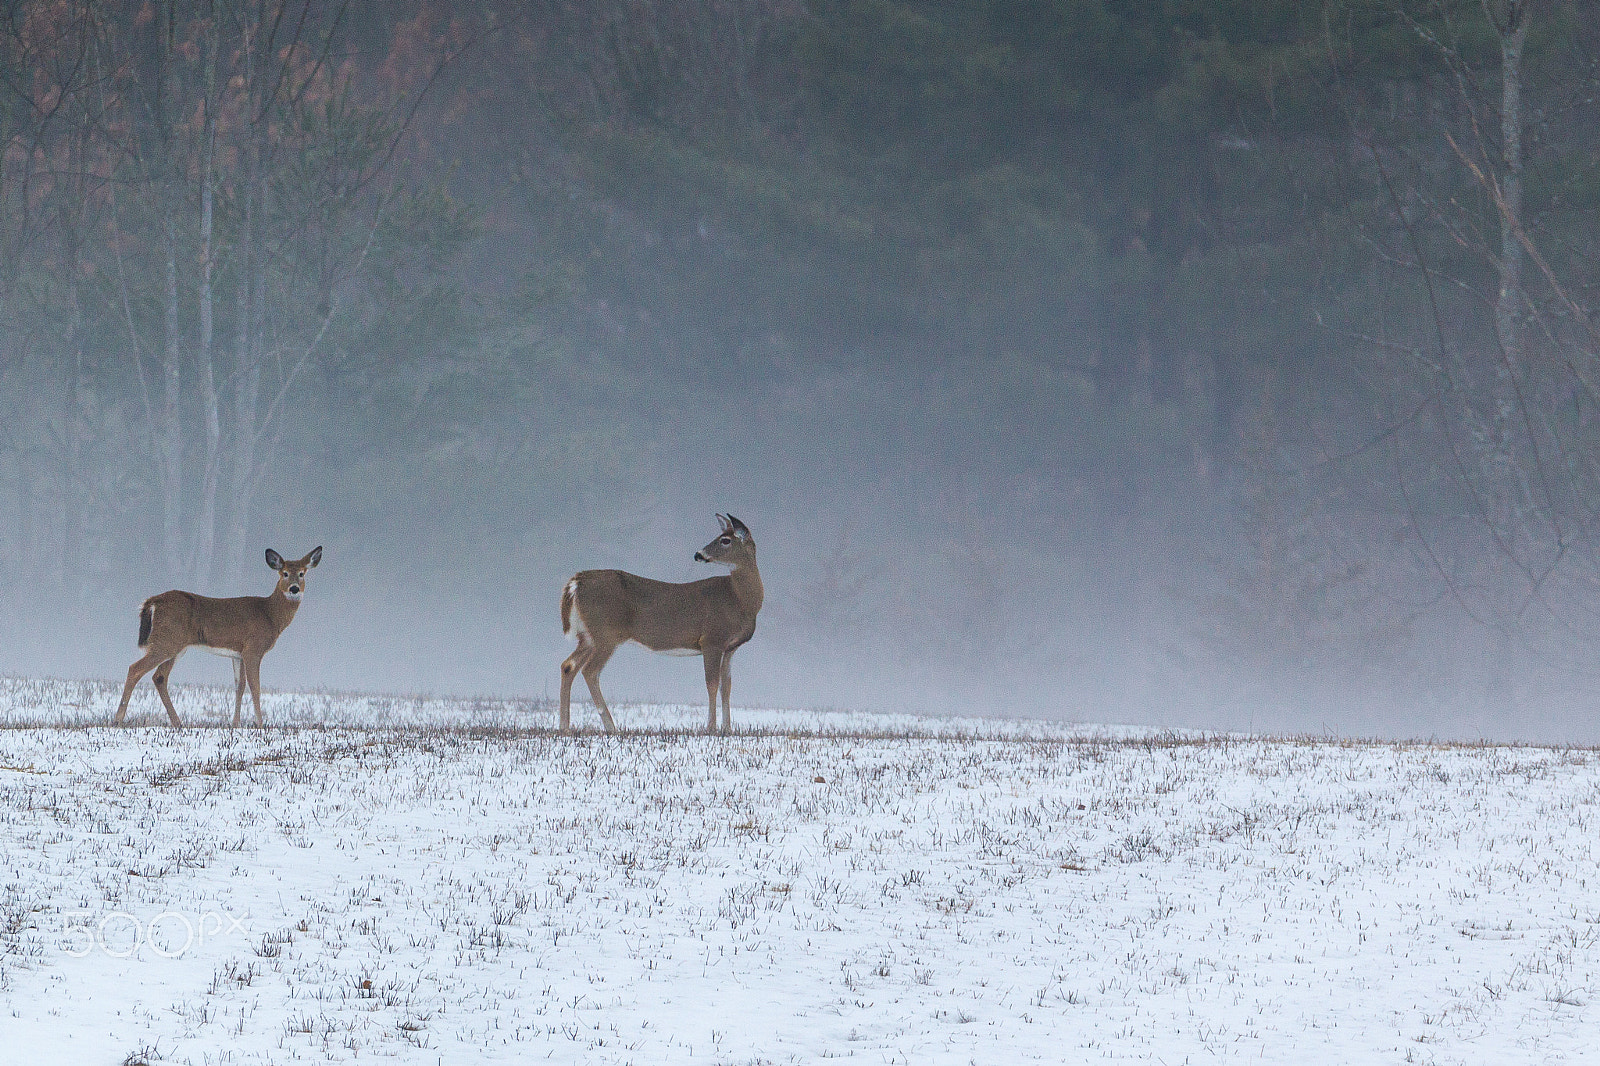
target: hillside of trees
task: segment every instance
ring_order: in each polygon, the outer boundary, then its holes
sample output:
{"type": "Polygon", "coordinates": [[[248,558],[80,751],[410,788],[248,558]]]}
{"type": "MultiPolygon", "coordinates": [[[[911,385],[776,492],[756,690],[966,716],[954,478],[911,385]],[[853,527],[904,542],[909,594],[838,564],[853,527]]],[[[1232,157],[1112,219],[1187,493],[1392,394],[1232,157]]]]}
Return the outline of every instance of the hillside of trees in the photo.
{"type": "MultiPolygon", "coordinates": [[[[268,683],[547,695],[562,655],[556,595],[574,569],[613,565],[680,581],[724,509],[754,529],[770,594],[758,637],[741,656],[740,698],[761,702],[1009,712],[1212,727],[1594,738],[1586,701],[1600,636],[1600,337],[1590,316],[1600,278],[1600,4],[1589,0],[683,0],[522,3],[511,0],[0,0],[0,671],[121,675],[139,598],[170,586],[217,594],[266,590],[261,549],[328,550],[300,622],[267,668],[268,683]]],[[[697,699],[698,670],[618,658],[618,693],[697,699]]]]}

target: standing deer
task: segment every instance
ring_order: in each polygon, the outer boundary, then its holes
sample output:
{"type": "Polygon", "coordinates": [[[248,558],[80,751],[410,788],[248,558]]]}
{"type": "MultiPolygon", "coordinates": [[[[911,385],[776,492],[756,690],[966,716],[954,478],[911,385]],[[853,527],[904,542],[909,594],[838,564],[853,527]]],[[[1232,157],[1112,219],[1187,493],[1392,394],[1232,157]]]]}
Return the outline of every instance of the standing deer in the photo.
{"type": "Polygon", "coordinates": [[[243,693],[248,682],[254,706],[256,727],[264,726],[260,700],[259,668],[263,657],[294,618],[305,590],[308,570],[319,565],[323,550],[320,546],[301,560],[285,561],[275,550],[266,549],[265,562],[279,574],[272,595],[214,598],[174,589],[146,599],[141,605],[138,644],[147,653],[130,667],[114,724],[124,723],[132,690],[144,675],[154,669],[153,682],[173,728],[183,726],[168,692],[167,680],[180,654],[194,645],[235,660],[236,695],[233,726],[240,725],[243,693]]]}
{"type": "Polygon", "coordinates": [[[696,561],[729,564],[731,573],[686,583],[662,582],[618,570],[591,570],[578,573],[566,584],[560,601],[563,633],[576,633],[577,647],[561,666],[560,729],[571,731],[570,694],[575,675],[582,673],[607,733],[616,728],[599,686],[599,674],[618,646],[630,639],[656,652],[703,656],[709,703],[707,733],[717,729],[716,705],[719,688],[722,696],[722,733],[731,731],[731,656],[752,637],[765,592],[756,562],[756,545],[747,527],[734,516],[718,514],[722,533],[694,555],[696,561]]]}

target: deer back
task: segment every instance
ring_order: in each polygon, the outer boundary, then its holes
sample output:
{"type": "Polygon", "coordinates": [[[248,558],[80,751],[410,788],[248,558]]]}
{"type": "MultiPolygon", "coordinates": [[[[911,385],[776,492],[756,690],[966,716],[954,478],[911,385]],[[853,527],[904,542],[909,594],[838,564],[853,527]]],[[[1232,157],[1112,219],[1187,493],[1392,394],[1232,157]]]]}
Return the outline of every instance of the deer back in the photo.
{"type": "Polygon", "coordinates": [[[175,652],[191,646],[201,646],[242,653],[247,650],[264,652],[270,649],[295,613],[296,605],[279,596],[208,597],[180,590],[171,590],[146,600],[145,608],[150,611],[149,647],[175,652]]]}
{"type": "Polygon", "coordinates": [[[754,626],[735,594],[730,576],[718,576],[687,583],[664,582],[618,570],[581,571],[574,579],[573,606],[577,624],[598,643],[614,646],[631,639],[655,651],[678,650],[702,651],[708,646],[722,647],[746,635],[741,631],[754,626]]]}

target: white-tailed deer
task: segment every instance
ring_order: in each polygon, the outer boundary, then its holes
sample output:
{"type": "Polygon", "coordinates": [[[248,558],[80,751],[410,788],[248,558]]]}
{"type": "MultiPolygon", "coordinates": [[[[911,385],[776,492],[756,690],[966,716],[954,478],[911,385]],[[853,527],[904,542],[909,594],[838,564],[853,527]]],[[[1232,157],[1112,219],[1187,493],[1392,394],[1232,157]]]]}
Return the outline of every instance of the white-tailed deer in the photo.
{"type": "Polygon", "coordinates": [[[146,599],[141,605],[138,644],[147,653],[130,667],[114,724],[124,722],[131,694],[140,678],[154,669],[153,682],[173,727],[183,726],[168,692],[167,680],[179,656],[188,648],[197,646],[235,660],[236,699],[232,725],[239,726],[245,685],[250,687],[257,728],[264,724],[260,701],[259,667],[263,657],[294,618],[306,587],[307,572],[319,564],[323,550],[320,546],[301,560],[287,561],[270,548],[265,552],[266,563],[279,574],[272,595],[214,598],[174,589],[146,599]]]}
{"type": "Polygon", "coordinates": [[[756,545],[747,527],[732,515],[717,515],[723,532],[693,556],[696,561],[730,564],[730,574],[684,583],[663,582],[616,570],[591,570],[578,573],[566,584],[560,601],[563,633],[576,633],[577,647],[561,666],[560,729],[570,731],[570,693],[575,675],[582,673],[607,733],[616,728],[599,686],[599,674],[618,646],[630,639],[656,652],[703,656],[709,703],[707,732],[717,730],[716,706],[719,689],[722,697],[722,733],[731,731],[731,659],[733,652],[752,637],[765,592],[756,562],[756,545]]]}

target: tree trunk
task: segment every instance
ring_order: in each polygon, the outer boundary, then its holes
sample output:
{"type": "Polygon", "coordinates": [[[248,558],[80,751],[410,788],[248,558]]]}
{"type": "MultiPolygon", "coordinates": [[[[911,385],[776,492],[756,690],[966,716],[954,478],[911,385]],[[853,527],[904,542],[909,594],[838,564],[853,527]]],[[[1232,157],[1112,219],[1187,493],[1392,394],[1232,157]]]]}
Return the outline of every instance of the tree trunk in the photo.
{"type": "Polygon", "coordinates": [[[259,358],[264,292],[262,263],[256,249],[257,215],[264,198],[259,175],[260,152],[252,131],[245,196],[244,216],[238,255],[241,265],[239,285],[236,292],[237,328],[235,343],[236,365],[233,420],[235,437],[230,493],[231,507],[227,551],[230,567],[243,569],[249,554],[250,513],[255,471],[255,456],[261,377],[259,358]]]}
{"type": "Polygon", "coordinates": [[[1500,111],[1503,163],[1501,182],[1501,250],[1499,268],[1499,289],[1495,315],[1496,329],[1505,359],[1504,373],[1511,375],[1518,373],[1521,363],[1520,328],[1523,252],[1519,231],[1522,227],[1522,184],[1523,170],[1521,85],[1520,66],[1529,24],[1530,0],[1510,0],[1505,10],[1504,24],[1498,24],[1502,55],[1502,95],[1500,111]]]}
{"type": "Polygon", "coordinates": [[[205,454],[196,530],[194,578],[203,586],[212,581],[216,536],[216,501],[219,477],[221,435],[219,405],[213,362],[214,308],[212,277],[213,269],[213,172],[215,132],[213,89],[215,80],[217,47],[214,41],[206,81],[201,174],[199,327],[200,334],[197,354],[204,422],[205,454]]]}
{"type": "MultiPolygon", "coordinates": [[[[1500,178],[1500,233],[1499,289],[1495,310],[1495,327],[1502,355],[1497,374],[1495,434],[1503,466],[1513,474],[1509,484],[1500,483],[1499,506],[1510,508],[1499,520],[1514,554],[1526,546],[1542,523],[1530,519],[1538,509],[1515,427],[1517,395],[1523,376],[1523,353],[1521,344],[1523,237],[1522,201],[1523,153],[1522,143],[1521,60],[1531,17],[1532,0],[1506,0],[1502,19],[1494,20],[1502,51],[1501,143],[1503,155],[1500,178]]],[[[1516,714],[1515,681],[1517,670],[1517,646],[1508,629],[1502,628],[1497,638],[1495,658],[1487,691],[1490,707],[1503,714],[1516,714]]]]}
{"type": "Polygon", "coordinates": [[[162,248],[164,263],[163,309],[163,384],[159,454],[163,500],[163,556],[170,575],[181,576],[184,562],[182,547],[182,466],[183,436],[181,398],[182,380],[178,309],[176,208],[180,174],[169,116],[171,69],[175,57],[176,2],[169,3],[165,16],[165,40],[157,55],[155,117],[160,145],[161,186],[158,201],[163,211],[162,248]]]}
{"type": "Polygon", "coordinates": [[[177,255],[175,225],[169,213],[163,228],[163,244],[165,279],[163,295],[164,313],[163,392],[161,419],[160,463],[163,498],[163,547],[165,561],[171,575],[181,575],[183,565],[181,511],[183,433],[181,419],[181,357],[178,327],[177,255]]]}
{"type": "Polygon", "coordinates": [[[71,253],[67,267],[71,272],[69,321],[64,356],[63,453],[59,483],[62,534],[60,560],[62,589],[76,598],[83,590],[83,529],[85,512],[83,497],[82,456],[84,439],[89,429],[83,408],[83,321],[77,257],[71,253]]]}
{"type": "Polygon", "coordinates": [[[61,525],[59,560],[61,590],[75,600],[86,587],[83,580],[85,508],[84,445],[92,427],[85,406],[84,370],[85,332],[82,285],[81,236],[87,208],[84,176],[88,156],[86,131],[80,123],[69,138],[66,196],[59,218],[62,234],[63,262],[68,299],[68,312],[62,356],[61,456],[57,493],[61,525]]]}

